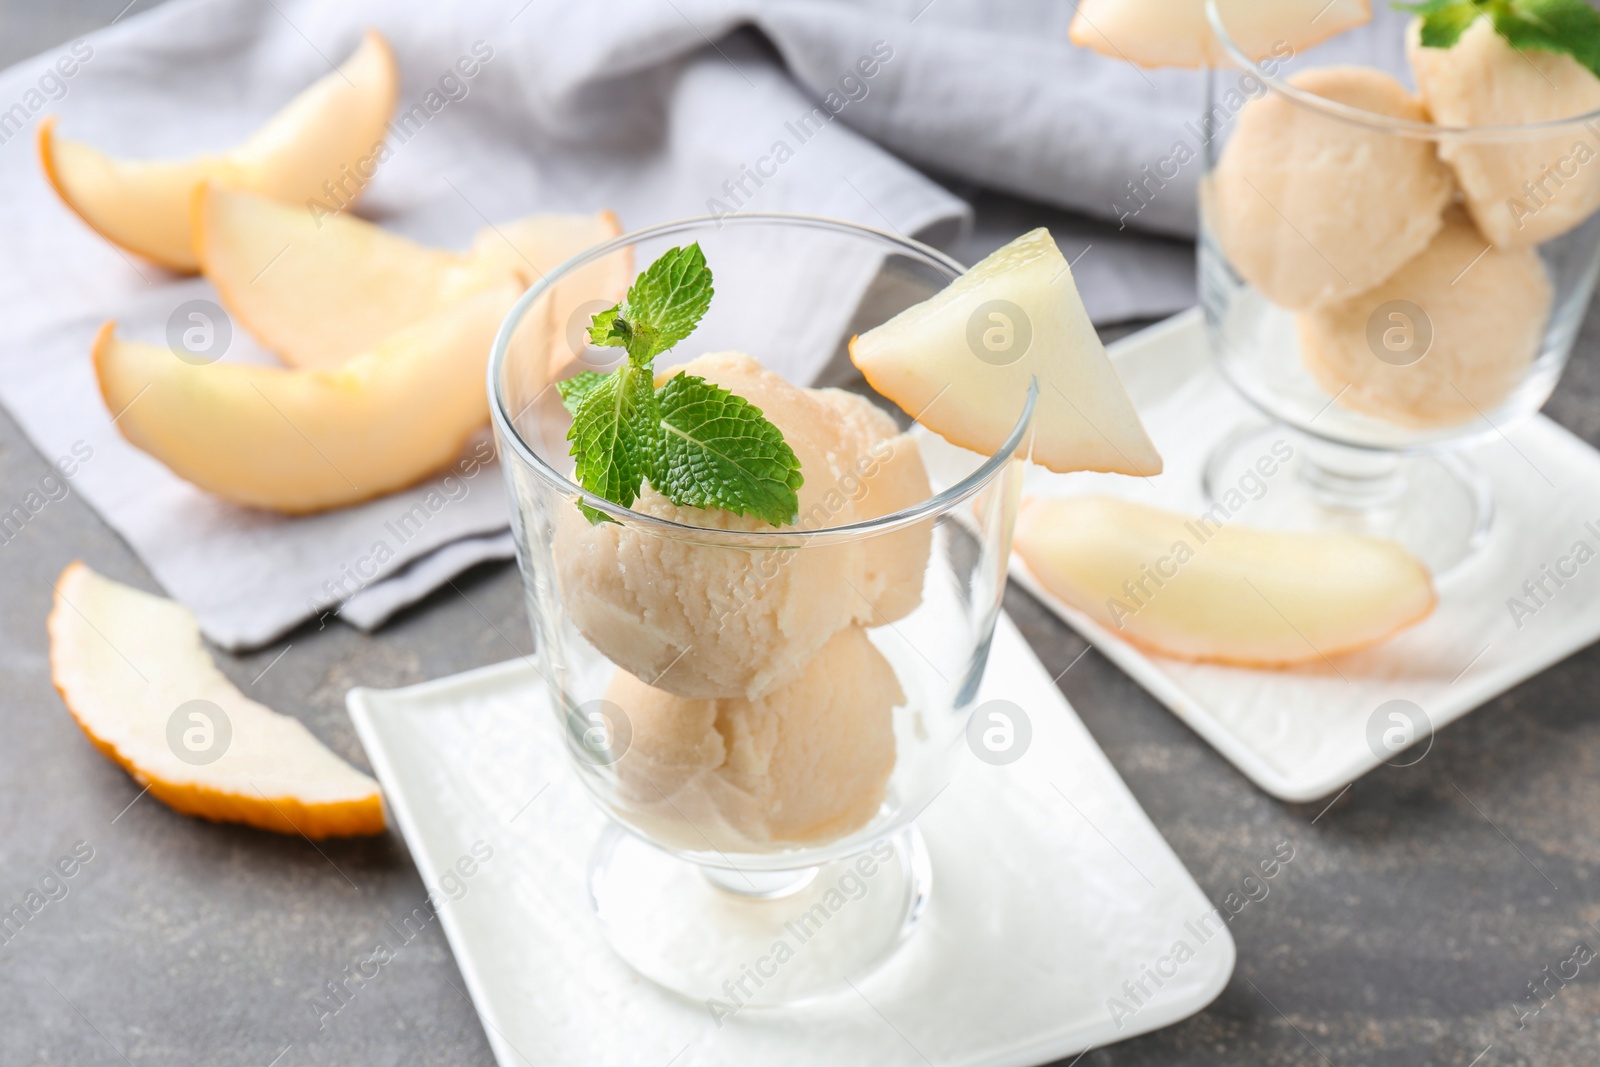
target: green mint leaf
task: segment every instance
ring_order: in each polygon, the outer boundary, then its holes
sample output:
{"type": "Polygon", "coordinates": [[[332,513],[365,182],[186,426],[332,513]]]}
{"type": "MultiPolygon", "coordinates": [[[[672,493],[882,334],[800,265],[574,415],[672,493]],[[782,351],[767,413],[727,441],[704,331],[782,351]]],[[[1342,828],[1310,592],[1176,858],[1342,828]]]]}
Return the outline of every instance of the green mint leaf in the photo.
{"type": "Polygon", "coordinates": [[[799,461],[777,427],[765,418],[761,410],[742,398],[699,377],[681,373],[671,377],[658,393],[659,427],[653,436],[650,470],[651,484],[671,501],[682,506],[723,509],[742,515],[752,515],[775,526],[791,523],[799,516],[797,491],[803,483],[799,461]]]}
{"type": "Polygon", "coordinates": [[[1593,73],[1600,77],[1600,13],[1584,0],[1494,0],[1491,8],[1496,29],[1512,46],[1522,50],[1538,50],[1571,56],[1593,73]]]}
{"type": "Polygon", "coordinates": [[[1465,31],[1482,15],[1489,15],[1498,34],[1515,48],[1569,55],[1600,78],[1600,13],[1585,0],[1421,0],[1417,2],[1395,2],[1393,7],[1422,16],[1420,43],[1425,47],[1448,48],[1456,45],[1465,31]]]}
{"type": "Polygon", "coordinates": [[[1483,9],[1473,0],[1426,0],[1420,3],[1394,3],[1394,8],[1423,16],[1419,42],[1425,47],[1447,49],[1453,47],[1471,24],[1483,13],[1483,9]]]}
{"type": "Polygon", "coordinates": [[[588,333],[593,344],[626,348],[631,362],[647,367],[656,356],[674,347],[693,332],[708,308],[714,292],[711,273],[697,242],[686,247],[670,249],[650,265],[633,283],[623,304],[594,316],[588,333]]]}
{"type": "Polygon", "coordinates": [[[619,327],[619,322],[622,305],[619,303],[611,308],[593,316],[588,332],[591,343],[602,346],[617,347],[625,347],[627,338],[625,321],[619,327]]]}
{"type": "MultiPolygon", "coordinates": [[[[638,498],[654,446],[651,440],[657,419],[654,384],[651,372],[627,364],[591,384],[579,402],[567,438],[572,442],[570,454],[577,457],[575,479],[588,491],[627,508],[638,498]]],[[[589,507],[579,505],[592,522],[606,517],[589,507]]]]}
{"type": "Polygon", "coordinates": [[[586,371],[569,378],[556,382],[564,407],[575,416],[585,397],[602,383],[609,375],[599,372],[586,371]]]}

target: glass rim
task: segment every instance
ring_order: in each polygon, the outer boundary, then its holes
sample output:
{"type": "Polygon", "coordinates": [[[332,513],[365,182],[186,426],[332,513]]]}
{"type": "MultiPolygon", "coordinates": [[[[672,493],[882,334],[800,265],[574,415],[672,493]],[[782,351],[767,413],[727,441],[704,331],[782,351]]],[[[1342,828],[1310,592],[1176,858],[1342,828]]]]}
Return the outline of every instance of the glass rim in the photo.
{"type": "MultiPolygon", "coordinates": [[[[876,518],[813,530],[793,527],[785,529],[729,530],[689,525],[636,511],[595,495],[554,469],[523,437],[509,411],[501,382],[512,338],[529,308],[561,279],[585,265],[645,240],[689,232],[707,227],[772,225],[824,230],[873,239],[923,258],[959,277],[968,268],[941,251],[899,234],[846,220],[796,213],[745,213],[691,216],[627,232],[575,255],[547,272],[516,301],[502,322],[492,344],[487,373],[492,425],[500,439],[509,442],[518,460],[556,490],[626,525],[681,539],[720,545],[771,548],[795,547],[793,542],[847,542],[909,526],[948,512],[982,490],[1012,461],[1029,431],[1039,395],[1038,379],[1031,382],[1018,420],[999,449],[960,481],[914,504],[876,518]]],[[[538,395],[542,397],[555,383],[548,381],[538,395]]]]}
{"type": "Polygon", "coordinates": [[[1392,117],[1346,105],[1297,87],[1281,76],[1267,73],[1258,61],[1242,50],[1229,34],[1220,10],[1220,0],[1206,0],[1206,16],[1211,29],[1233,62],[1258,79],[1269,89],[1302,106],[1338,120],[1383,132],[1424,140],[1506,142],[1541,140],[1568,130],[1586,128],[1600,119],[1600,109],[1568,117],[1528,123],[1467,126],[1454,126],[1392,117]]]}

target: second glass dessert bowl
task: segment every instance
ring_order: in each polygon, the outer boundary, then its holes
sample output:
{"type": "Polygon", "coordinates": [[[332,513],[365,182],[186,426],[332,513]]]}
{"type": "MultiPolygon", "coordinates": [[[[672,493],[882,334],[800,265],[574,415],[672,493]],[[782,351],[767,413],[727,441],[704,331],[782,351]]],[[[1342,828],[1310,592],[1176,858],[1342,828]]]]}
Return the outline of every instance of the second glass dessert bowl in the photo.
{"type": "MultiPolygon", "coordinates": [[[[1465,561],[1486,543],[1493,506],[1488,484],[1459,453],[1465,445],[1502,437],[1513,423],[1540,410],[1563,372],[1600,270],[1600,174],[1595,129],[1600,83],[1567,58],[1517,55],[1484,18],[1452,49],[1408,47],[1420,94],[1382,70],[1326,62],[1324,47],[1253,61],[1229,38],[1229,3],[1209,0],[1211,25],[1239,67],[1207,73],[1200,249],[1201,299],[1215,355],[1231,384],[1275,423],[1243,427],[1228,438],[1206,465],[1207,491],[1213,498],[1286,440],[1294,441],[1293,474],[1253,507],[1251,521],[1262,525],[1349,530],[1397,539],[1440,575],[1465,561]],[[1483,121],[1482,114],[1518,93],[1520,114],[1552,117],[1511,123],[1483,121]]],[[[1407,31],[1404,19],[1380,10],[1374,18],[1393,29],[1397,53],[1407,31]]]]}
{"type": "MultiPolygon", "coordinates": [[[[669,989],[727,1012],[792,1002],[835,989],[887,957],[912,929],[929,894],[930,865],[912,821],[949,781],[983,674],[1005,580],[1021,479],[1015,455],[1033,417],[1031,396],[1006,444],[992,457],[971,454],[966,469],[933,491],[919,441],[864,395],[796,386],[741,352],[701,353],[778,324],[822,317],[863,331],[943,289],[962,269],[938,251],[905,239],[848,223],[791,215],[678,221],[621,237],[562,266],[524,296],[498,337],[490,368],[493,417],[513,503],[513,524],[541,666],[571,765],[614,825],[597,844],[591,871],[592,904],[611,946],[635,969],[669,989]],[[797,521],[781,529],[724,511],[679,507],[649,489],[629,508],[583,491],[573,480],[568,413],[550,382],[565,358],[602,371],[620,350],[586,348],[581,326],[618,296],[570,291],[585,279],[627,277],[671,247],[698,242],[716,276],[716,294],[696,333],[659,361],[707,378],[758,405],[794,448],[804,471],[797,521]],[[831,299],[759,268],[777,254],[873,285],[856,313],[806,302],[831,299]]],[[[803,352],[754,352],[772,366],[802,366],[803,352]]]]}

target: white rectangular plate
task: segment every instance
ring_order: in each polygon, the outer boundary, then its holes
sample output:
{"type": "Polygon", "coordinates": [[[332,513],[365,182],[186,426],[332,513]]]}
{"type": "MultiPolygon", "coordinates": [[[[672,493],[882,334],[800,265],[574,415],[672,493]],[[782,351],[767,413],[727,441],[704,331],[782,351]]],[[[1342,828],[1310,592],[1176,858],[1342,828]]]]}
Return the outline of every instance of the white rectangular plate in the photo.
{"type": "MultiPolygon", "coordinates": [[[[1514,619],[1507,600],[1525,596],[1522,584],[1570,553],[1579,540],[1600,553],[1600,453],[1543,416],[1535,416],[1466,455],[1490,478],[1497,501],[1492,540],[1481,554],[1440,582],[1438,609],[1427,621],[1374,648],[1337,658],[1337,668],[1321,663],[1291,670],[1256,670],[1188,663],[1144,653],[1047,592],[1014,554],[1011,575],[1183,720],[1265,791],[1288,802],[1305,802],[1328,796],[1384,762],[1405,764],[1421,758],[1435,731],[1600,637],[1600,559],[1580,568],[1534,615],[1514,619]],[[1395,699],[1411,701],[1425,713],[1407,751],[1390,752],[1368,741],[1378,707],[1395,699]]],[[[1039,497],[1098,492],[1196,515],[1204,510],[1200,469],[1226,433],[1255,414],[1214,369],[1200,312],[1192,310],[1111,346],[1116,365],[1166,463],[1165,473],[1150,480],[1091,474],[1059,475],[1030,466],[1023,492],[1039,497]]],[[[1378,715],[1377,734],[1395,725],[1378,715]]],[[[1237,521],[1250,522],[1248,504],[1237,521]]]]}
{"type": "Polygon", "coordinates": [[[1200,1010],[1222,990],[1232,972],[1236,951],[1224,923],[1136,802],[1008,618],[1001,617],[981,699],[1005,698],[1024,709],[1034,732],[1029,750],[1009,767],[991,767],[965,753],[959,774],[918,819],[933,859],[933,891],[923,922],[897,955],[850,990],[800,1009],[741,1012],[719,1028],[707,1008],[664,993],[612,956],[590,911],[586,866],[605,819],[566,765],[542,683],[534,667],[520,660],[401,690],[351,690],[347,702],[395,819],[429,888],[463,855],[493,851],[440,909],[441,920],[500,1065],[801,1066],[805,1064],[1016,1067],[1044,1063],[1171,1024],[1200,1010]],[[1145,985],[1137,1006],[1123,987],[1129,981],[1145,985]]]}

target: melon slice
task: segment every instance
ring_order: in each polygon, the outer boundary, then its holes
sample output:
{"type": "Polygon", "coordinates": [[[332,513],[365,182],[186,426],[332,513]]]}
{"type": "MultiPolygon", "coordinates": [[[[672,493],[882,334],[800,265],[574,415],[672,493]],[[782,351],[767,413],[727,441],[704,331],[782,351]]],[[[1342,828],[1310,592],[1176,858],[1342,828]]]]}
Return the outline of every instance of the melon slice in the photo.
{"type": "Polygon", "coordinates": [[[1039,380],[1039,395],[1030,443],[1022,453],[1055,472],[1089,470],[1148,476],[1161,472],[1162,464],[1088,317],[1069,267],[1047,229],[1030,231],[982,261],[939,293],[851,341],[849,355],[870,384],[928,428],[958,446],[991,455],[1003,445],[1023,410],[1031,381],[1039,380]]]}
{"type": "Polygon", "coordinates": [[[508,279],[388,338],[373,349],[331,370],[294,370],[265,366],[215,363],[197,366],[176,358],[170,349],[121,340],[107,322],[94,343],[94,364],[103,399],[125,438],[195,485],[237,503],[289,513],[307,513],[354,503],[408,486],[450,463],[488,416],[484,384],[489,348],[502,320],[521,290],[519,283],[508,279]]]}
{"type": "MultiPolygon", "coordinates": [[[[1205,10],[1205,0],[1081,0],[1068,33],[1074,44],[1148,68],[1230,66],[1230,57],[1212,32],[1205,10]]],[[[1219,11],[1234,43],[1253,60],[1297,54],[1332,36],[1371,20],[1370,0],[1220,0],[1219,11]]]]}
{"type": "MultiPolygon", "coordinates": [[[[466,296],[516,277],[526,287],[566,259],[621,232],[614,215],[541,215],[482,231],[470,253],[457,253],[422,245],[349,214],[314,217],[302,207],[279,202],[250,192],[209,184],[197,192],[194,208],[195,250],[203,273],[216,287],[227,309],[264,345],[293,367],[332,367],[373,346],[400,329],[437,314],[466,296]]],[[[561,283],[553,301],[568,315],[585,300],[620,299],[629,282],[625,252],[570,276],[561,283]]]]}
{"type": "Polygon", "coordinates": [[[56,137],[53,116],[39,126],[38,149],[46,176],[63,201],[91,227],[117,245],[176,271],[192,272],[199,266],[192,245],[191,208],[196,189],[207,180],[256,192],[303,208],[313,198],[330,207],[352,203],[370,178],[397,100],[400,74],[384,37],[369,30],[357,50],[341,66],[306,89],[241,145],[227,152],[178,160],[128,160],[114,158],[89,145],[56,137]],[[339,193],[332,199],[324,183],[339,193]]]}
{"type": "Polygon", "coordinates": [[[1355,535],[1278,532],[1228,525],[1214,518],[1194,518],[1107,497],[1083,497],[1025,501],[1015,534],[1015,549],[1044,588],[1116,635],[1148,651],[1184,660],[1270,668],[1308,664],[1373,645],[1429,616],[1437,602],[1429,571],[1407,551],[1393,542],[1355,535]]]}
{"type": "MultiPolygon", "coordinates": [[[[540,215],[478,231],[469,254],[482,270],[498,263],[516,274],[526,286],[532,286],[570,258],[621,234],[621,227],[615,215],[608,211],[593,215],[540,215]]],[[[624,246],[565,275],[550,292],[550,326],[551,378],[565,377],[574,370],[601,368],[578,363],[590,350],[587,330],[594,315],[620,302],[634,278],[632,250],[624,246]]],[[[615,349],[605,349],[599,355],[606,360],[617,354],[615,349]]]]}
{"type": "Polygon", "coordinates": [[[171,808],[185,814],[315,838],[382,833],[386,824],[378,784],[333,753],[297,720],[247,698],[218,669],[203,646],[193,615],[175,602],[114,582],[75,561],[59,576],[48,624],[52,680],[71,714],[100,751],[171,808]]]}

